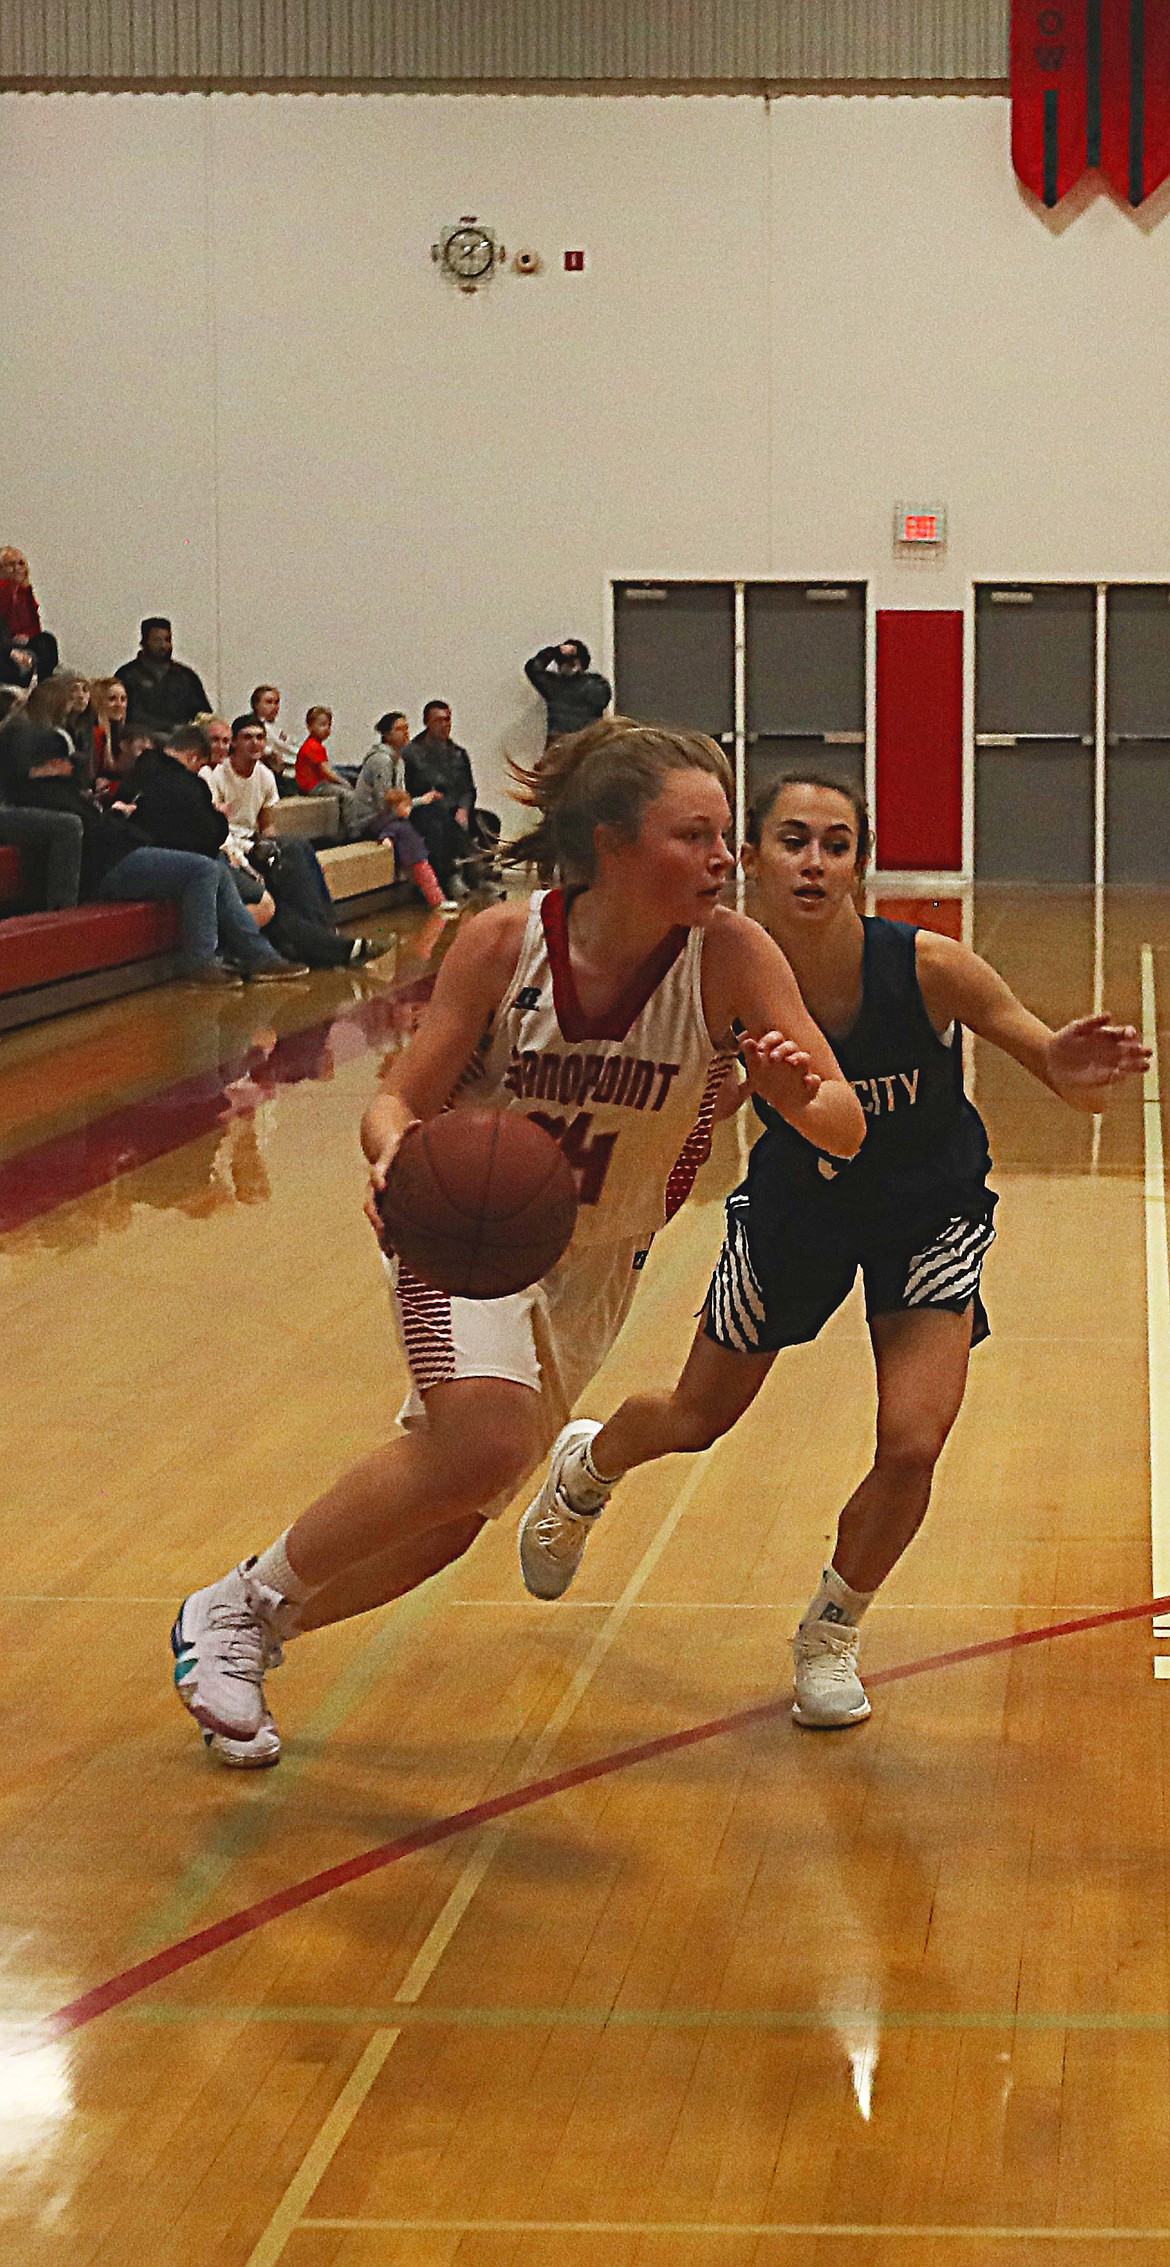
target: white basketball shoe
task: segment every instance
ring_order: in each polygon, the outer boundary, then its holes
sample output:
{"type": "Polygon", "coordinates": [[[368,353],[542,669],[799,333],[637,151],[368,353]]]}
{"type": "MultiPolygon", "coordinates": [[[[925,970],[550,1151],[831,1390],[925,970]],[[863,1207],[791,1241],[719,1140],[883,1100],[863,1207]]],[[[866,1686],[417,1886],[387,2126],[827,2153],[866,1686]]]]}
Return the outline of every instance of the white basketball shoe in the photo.
{"type": "Polygon", "coordinates": [[[235,1742],[254,1742],[266,1717],[263,1680],[273,1646],[279,1644],[278,1617],[286,1604],[279,1594],[252,1576],[253,1560],[247,1560],[224,1578],[184,1599],[171,1631],[171,1645],[175,1657],[174,1680],[179,1697],[205,1731],[235,1742]]]}
{"type": "Polygon", "coordinates": [[[271,1714],[265,1711],[256,1735],[251,1740],[238,1740],[204,1729],[202,1735],[205,1747],[216,1760],[229,1768],[241,1770],[257,1770],[270,1768],[280,1763],[282,1753],[280,1736],[271,1714]]]}
{"type": "Polygon", "coordinates": [[[562,1597],[575,1578],[591,1532],[612,1491],[585,1483],[592,1502],[581,1508],[586,1490],[569,1492],[565,1468],[570,1457],[593,1440],[602,1428],[601,1423],[581,1418],[564,1427],[554,1446],[546,1479],[521,1521],[518,1539],[522,1577],[530,1594],[547,1601],[562,1597]]]}
{"type": "Polygon", "coordinates": [[[795,1695],[791,1714],[796,1724],[810,1728],[842,1728],[863,1721],[872,1711],[857,1669],[860,1630],[849,1624],[820,1618],[798,1629],[792,1641],[795,1695]]]}

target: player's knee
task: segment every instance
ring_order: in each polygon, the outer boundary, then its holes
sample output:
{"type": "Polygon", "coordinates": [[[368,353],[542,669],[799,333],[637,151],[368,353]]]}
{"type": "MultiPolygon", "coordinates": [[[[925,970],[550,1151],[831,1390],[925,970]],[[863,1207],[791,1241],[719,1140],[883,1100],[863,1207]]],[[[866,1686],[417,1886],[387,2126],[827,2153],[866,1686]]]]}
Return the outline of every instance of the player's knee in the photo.
{"type": "Polygon", "coordinates": [[[875,1464],[885,1471],[903,1473],[907,1479],[930,1479],[951,1427],[927,1415],[918,1415],[893,1427],[879,1427],[875,1464]]]}
{"type": "Polygon", "coordinates": [[[676,1397],[672,1409],[672,1446],[677,1453],[700,1453],[712,1447],[729,1429],[734,1420],[718,1410],[676,1397]]]}
{"type": "Polygon", "coordinates": [[[474,1512],[498,1497],[514,1492],[539,1459],[539,1445],[521,1432],[510,1432],[479,1438],[471,1454],[466,1438],[444,1444],[444,1492],[453,1513],[474,1512]]]}

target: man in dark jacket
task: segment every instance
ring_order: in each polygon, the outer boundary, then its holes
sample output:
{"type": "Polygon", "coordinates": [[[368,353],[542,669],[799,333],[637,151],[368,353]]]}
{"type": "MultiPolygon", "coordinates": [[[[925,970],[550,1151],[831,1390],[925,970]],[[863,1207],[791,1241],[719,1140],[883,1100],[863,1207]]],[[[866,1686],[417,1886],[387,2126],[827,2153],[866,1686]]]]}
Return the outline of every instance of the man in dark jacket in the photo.
{"type": "Polygon", "coordinates": [[[525,674],[547,706],[547,739],[579,731],[600,718],[612,700],[612,687],[602,674],[590,670],[590,651],[581,639],[569,639],[556,646],[546,646],[525,664],[525,674]]]}
{"type": "Polygon", "coordinates": [[[140,626],[141,643],[138,655],[114,672],[126,689],[128,710],[125,730],[139,724],[163,738],[176,727],[190,723],[195,716],[211,712],[212,704],[200,677],[193,669],[174,660],[171,623],[163,617],[145,618],[140,626]]]}
{"type": "Polygon", "coordinates": [[[448,702],[430,700],[423,709],[423,729],[403,750],[406,786],[413,800],[437,796],[411,817],[420,826],[431,863],[446,894],[457,897],[465,893],[466,881],[478,888],[488,877],[500,831],[499,817],[477,807],[475,785],[468,751],[451,738],[452,714],[448,702]]]}

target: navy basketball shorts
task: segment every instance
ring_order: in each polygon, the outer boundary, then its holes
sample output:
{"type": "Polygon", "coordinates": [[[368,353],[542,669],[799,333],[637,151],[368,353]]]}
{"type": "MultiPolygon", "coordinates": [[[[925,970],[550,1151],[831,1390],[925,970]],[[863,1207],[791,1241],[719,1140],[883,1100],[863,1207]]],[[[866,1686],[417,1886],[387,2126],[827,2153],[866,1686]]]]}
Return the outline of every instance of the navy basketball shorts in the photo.
{"type": "Polygon", "coordinates": [[[815,1207],[776,1220],[758,1217],[744,1185],[727,1202],[725,1241],[715,1268],[704,1310],[704,1334],[718,1344],[739,1353],[767,1353],[814,1340],[851,1291],[859,1269],[863,1276],[867,1321],[886,1314],[932,1309],[959,1314],[974,1306],[972,1345],[988,1336],[989,1326],[979,1291],[983,1262],[995,1235],[989,1218],[956,1213],[940,1224],[936,1215],[915,1235],[912,1224],[903,1239],[868,1237],[853,1224],[819,1214],[815,1207]]]}

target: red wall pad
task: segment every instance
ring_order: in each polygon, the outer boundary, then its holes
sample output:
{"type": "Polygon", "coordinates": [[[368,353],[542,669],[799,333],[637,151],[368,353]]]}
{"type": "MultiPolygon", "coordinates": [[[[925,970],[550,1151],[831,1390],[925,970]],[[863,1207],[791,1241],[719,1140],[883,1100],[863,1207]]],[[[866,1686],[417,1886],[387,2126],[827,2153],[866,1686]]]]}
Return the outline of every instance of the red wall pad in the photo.
{"type": "Polygon", "coordinates": [[[879,610],[877,615],[876,746],[877,865],[885,870],[959,871],[962,863],[963,617],[961,611],[879,610]]]}

